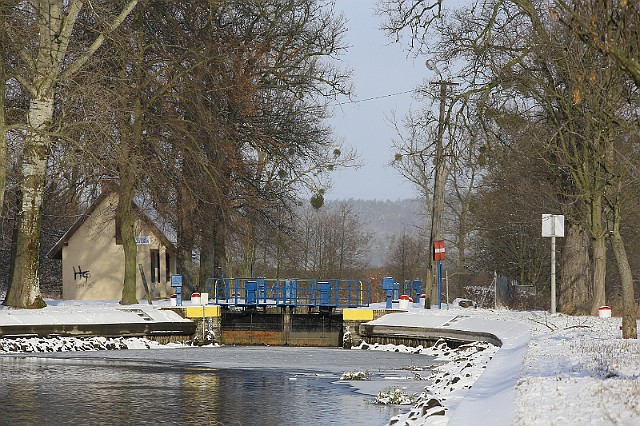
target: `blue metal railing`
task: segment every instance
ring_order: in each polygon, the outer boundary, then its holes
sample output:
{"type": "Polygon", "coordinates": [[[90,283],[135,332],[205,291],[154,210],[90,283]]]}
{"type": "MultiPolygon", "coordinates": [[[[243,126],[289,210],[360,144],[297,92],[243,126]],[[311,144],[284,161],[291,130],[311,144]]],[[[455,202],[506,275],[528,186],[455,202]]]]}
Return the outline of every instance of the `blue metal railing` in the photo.
{"type": "Polygon", "coordinates": [[[405,280],[402,286],[402,294],[412,297],[414,301],[418,301],[422,293],[422,282],[418,278],[413,280],[405,280]]]}
{"type": "Polygon", "coordinates": [[[279,306],[352,307],[369,306],[371,299],[371,290],[370,285],[367,281],[359,280],[334,280],[245,278],[208,278],[205,283],[205,288],[209,298],[209,303],[224,305],[249,306],[265,306],[270,305],[279,306]]]}

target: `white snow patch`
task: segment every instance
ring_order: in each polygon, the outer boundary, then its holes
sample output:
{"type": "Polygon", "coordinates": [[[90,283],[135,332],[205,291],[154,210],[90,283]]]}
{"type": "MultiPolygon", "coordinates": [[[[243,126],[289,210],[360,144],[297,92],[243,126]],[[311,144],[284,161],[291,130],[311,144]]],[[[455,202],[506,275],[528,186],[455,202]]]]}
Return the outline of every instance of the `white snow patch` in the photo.
{"type": "MultiPolygon", "coordinates": [[[[404,425],[550,425],[616,424],[636,425],[640,416],[640,340],[621,339],[621,318],[577,317],[541,312],[522,312],[455,308],[439,310],[411,306],[408,312],[385,315],[371,323],[394,326],[440,328],[493,334],[503,343],[499,349],[484,343],[473,344],[453,350],[440,344],[430,348],[383,345],[371,345],[370,349],[389,350],[436,356],[443,364],[431,369],[411,370],[433,381],[416,400],[412,409],[395,420],[404,425]]],[[[159,310],[165,303],[144,304],[122,307],[115,301],[80,302],[47,300],[48,307],[40,310],[18,310],[0,306],[0,326],[15,324],[96,324],[146,321],[134,310],[141,310],[151,318],[166,318],[172,321],[189,321],[172,312],[159,310]]],[[[183,347],[175,344],[162,346],[146,339],[62,338],[43,339],[32,337],[0,340],[0,352],[38,352],[132,348],[183,347]],[[19,347],[8,348],[9,343],[19,347]]],[[[351,381],[356,386],[370,386],[372,381],[351,381]]],[[[405,384],[413,383],[423,388],[426,382],[404,380],[405,384]]]]}
{"type": "Polygon", "coordinates": [[[155,321],[189,322],[171,310],[162,310],[161,308],[170,306],[168,301],[154,301],[153,305],[143,303],[132,305],[121,305],[116,301],[83,301],[46,299],[47,307],[40,309],[15,309],[0,305],[0,325],[36,325],[59,324],[108,324],[131,323],[143,323],[147,321],[137,313],[141,312],[155,321]]]}
{"type": "Polygon", "coordinates": [[[80,351],[116,350],[127,349],[148,349],[171,348],[187,347],[187,345],[179,343],[161,344],[155,341],[143,338],[125,338],[85,337],[81,338],[60,336],[47,338],[35,337],[28,337],[6,338],[0,339],[0,353],[34,353],[57,352],[80,351]]]}
{"type": "MultiPolygon", "coordinates": [[[[371,322],[373,324],[437,328],[489,332],[500,339],[502,347],[465,356],[452,351],[447,354],[437,345],[433,348],[415,348],[413,352],[433,355],[448,362],[433,369],[434,375],[429,379],[434,381],[409,412],[392,419],[390,424],[407,425],[554,425],[614,424],[635,425],[640,421],[640,339],[621,339],[621,318],[578,317],[542,312],[518,312],[506,310],[457,309],[446,310],[411,309],[407,312],[390,314],[371,322]],[[463,376],[454,384],[447,378],[463,376]]],[[[404,352],[412,349],[398,348],[404,352]]]]}

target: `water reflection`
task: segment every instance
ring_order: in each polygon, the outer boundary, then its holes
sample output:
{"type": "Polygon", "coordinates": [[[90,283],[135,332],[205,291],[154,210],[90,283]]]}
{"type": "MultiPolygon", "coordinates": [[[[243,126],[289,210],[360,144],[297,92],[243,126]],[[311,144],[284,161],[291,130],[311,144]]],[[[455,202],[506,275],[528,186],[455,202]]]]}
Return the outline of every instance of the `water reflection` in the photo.
{"type": "Polygon", "coordinates": [[[222,425],[290,425],[306,423],[321,424],[370,425],[385,424],[395,412],[392,408],[376,406],[366,403],[364,395],[353,392],[348,386],[340,386],[333,383],[338,377],[331,374],[294,373],[276,369],[245,370],[236,369],[194,368],[179,364],[174,364],[92,359],[47,359],[31,357],[0,357],[0,424],[199,424],[222,425]]]}

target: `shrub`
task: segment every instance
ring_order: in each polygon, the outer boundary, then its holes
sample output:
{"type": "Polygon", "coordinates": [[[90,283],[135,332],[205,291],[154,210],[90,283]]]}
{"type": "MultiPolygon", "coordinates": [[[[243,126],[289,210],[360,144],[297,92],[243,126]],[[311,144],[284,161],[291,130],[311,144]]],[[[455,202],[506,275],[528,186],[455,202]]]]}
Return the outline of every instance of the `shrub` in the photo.
{"type": "Polygon", "coordinates": [[[377,404],[392,405],[409,405],[414,404],[415,400],[415,395],[411,395],[407,394],[406,390],[402,388],[388,387],[377,393],[378,394],[373,402],[377,404]]]}
{"type": "Polygon", "coordinates": [[[342,373],[341,380],[369,380],[371,375],[368,371],[348,371],[342,373]]]}

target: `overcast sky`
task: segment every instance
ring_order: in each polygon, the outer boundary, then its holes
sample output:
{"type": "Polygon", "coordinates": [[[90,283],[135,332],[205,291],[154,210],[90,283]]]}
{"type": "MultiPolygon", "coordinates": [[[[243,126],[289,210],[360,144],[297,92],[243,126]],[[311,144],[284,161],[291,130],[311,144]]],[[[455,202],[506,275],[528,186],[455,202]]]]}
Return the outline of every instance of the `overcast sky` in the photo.
{"type": "Polygon", "coordinates": [[[348,21],[345,43],[351,47],[342,58],[343,65],[353,70],[353,82],[357,99],[362,102],[344,104],[336,107],[334,117],[330,122],[338,139],[343,140],[345,147],[354,147],[360,155],[360,162],[364,164],[360,169],[332,173],[333,186],[326,194],[326,199],[372,199],[391,200],[414,198],[417,194],[413,186],[388,165],[395,153],[391,146],[396,134],[387,119],[394,110],[397,117],[404,117],[411,104],[418,105],[410,92],[432,75],[424,65],[424,58],[413,59],[407,56],[402,43],[392,43],[379,28],[381,19],[373,13],[374,0],[337,0],[336,9],[343,12],[348,21]],[[365,99],[382,97],[383,98],[366,101],[365,99]],[[402,92],[410,93],[387,96],[402,92]]]}

